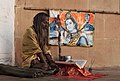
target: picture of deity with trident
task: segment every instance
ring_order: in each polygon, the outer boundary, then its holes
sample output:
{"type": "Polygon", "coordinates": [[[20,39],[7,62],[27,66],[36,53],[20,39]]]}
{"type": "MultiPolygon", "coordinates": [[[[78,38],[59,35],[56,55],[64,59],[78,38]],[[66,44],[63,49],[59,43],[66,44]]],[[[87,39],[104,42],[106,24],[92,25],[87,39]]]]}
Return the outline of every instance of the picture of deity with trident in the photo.
{"type": "Polygon", "coordinates": [[[60,31],[60,41],[61,45],[74,46],[79,46],[92,47],[93,45],[93,37],[94,29],[95,29],[93,24],[94,22],[94,14],[90,13],[86,13],[73,11],[69,12],[71,11],[55,11],[57,12],[53,11],[55,12],[51,12],[55,14],[53,15],[57,14],[56,15],[55,19],[54,17],[50,17],[50,33],[49,37],[50,39],[49,44],[54,45],[58,45],[58,39],[55,38],[58,38],[59,34],[60,31]],[[57,15],[59,15],[60,24],[59,28],[58,26],[57,22],[56,24],[57,15]]]}

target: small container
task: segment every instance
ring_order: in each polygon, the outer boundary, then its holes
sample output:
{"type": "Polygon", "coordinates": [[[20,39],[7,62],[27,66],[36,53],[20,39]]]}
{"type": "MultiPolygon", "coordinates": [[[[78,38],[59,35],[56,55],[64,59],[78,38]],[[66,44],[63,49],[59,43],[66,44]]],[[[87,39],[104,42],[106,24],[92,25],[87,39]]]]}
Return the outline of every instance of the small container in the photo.
{"type": "Polygon", "coordinates": [[[71,60],[72,58],[72,56],[65,56],[65,61],[67,62],[71,60]]]}
{"type": "Polygon", "coordinates": [[[67,61],[72,59],[72,56],[68,56],[70,55],[66,56],[62,56],[60,57],[60,61],[67,61]]]}
{"type": "Polygon", "coordinates": [[[92,68],[87,69],[90,70],[88,71],[92,73],[92,68]]]}

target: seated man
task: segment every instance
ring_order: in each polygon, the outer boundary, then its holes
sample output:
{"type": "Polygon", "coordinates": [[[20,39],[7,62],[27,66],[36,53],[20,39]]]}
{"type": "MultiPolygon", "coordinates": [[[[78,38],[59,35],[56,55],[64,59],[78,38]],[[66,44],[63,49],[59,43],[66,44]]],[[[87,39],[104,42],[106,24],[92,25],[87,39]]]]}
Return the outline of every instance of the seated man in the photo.
{"type": "Polygon", "coordinates": [[[33,21],[33,25],[29,28],[26,31],[23,37],[23,44],[22,49],[23,53],[22,60],[23,58],[22,67],[38,68],[40,69],[47,70],[52,68],[56,68],[57,66],[54,62],[51,56],[51,53],[48,47],[48,30],[49,18],[48,14],[44,13],[39,13],[34,17],[33,21]]]}

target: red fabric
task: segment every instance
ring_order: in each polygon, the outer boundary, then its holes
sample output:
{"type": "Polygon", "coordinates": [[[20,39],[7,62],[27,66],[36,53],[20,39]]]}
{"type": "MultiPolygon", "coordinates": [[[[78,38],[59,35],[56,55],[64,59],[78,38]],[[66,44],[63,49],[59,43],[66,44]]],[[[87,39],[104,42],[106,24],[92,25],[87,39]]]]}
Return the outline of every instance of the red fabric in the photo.
{"type": "Polygon", "coordinates": [[[84,68],[82,69],[77,68],[79,67],[69,66],[63,66],[65,67],[61,67],[61,70],[55,75],[66,76],[78,76],[78,75],[82,76],[86,76],[91,75],[91,73],[85,69],[84,68]]]}
{"type": "Polygon", "coordinates": [[[99,78],[103,76],[107,76],[104,74],[91,74],[93,75],[85,76],[63,76],[53,75],[54,77],[65,78],[77,79],[82,80],[91,80],[99,78]]]}
{"type": "Polygon", "coordinates": [[[82,80],[92,80],[98,78],[102,77],[100,76],[106,76],[103,74],[93,74],[88,71],[87,70],[83,68],[84,69],[79,69],[78,67],[70,66],[64,66],[60,67],[61,69],[58,73],[53,76],[65,78],[72,78],[82,80]]]}

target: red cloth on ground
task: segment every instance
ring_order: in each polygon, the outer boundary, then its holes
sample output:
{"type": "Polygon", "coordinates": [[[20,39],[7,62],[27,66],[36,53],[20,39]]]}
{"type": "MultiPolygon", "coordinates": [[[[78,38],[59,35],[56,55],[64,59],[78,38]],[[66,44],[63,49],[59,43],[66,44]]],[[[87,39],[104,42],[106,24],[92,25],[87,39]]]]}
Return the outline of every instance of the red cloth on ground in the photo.
{"type": "Polygon", "coordinates": [[[72,66],[65,66],[60,68],[62,69],[55,75],[66,76],[78,76],[78,75],[82,76],[86,76],[91,75],[91,73],[85,69],[84,68],[80,69],[78,67],[72,66]]]}
{"type": "Polygon", "coordinates": [[[69,78],[73,79],[86,80],[93,80],[99,78],[103,76],[107,76],[104,74],[91,74],[93,75],[85,76],[63,76],[53,75],[54,77],[63,78],[69,78]]]}
{"type": "Polygon", "coordinates": [[[80,69],[80,68],[73,66],[63,66],[59,68],[61,68],[61,69],[58,73],[53,76],[58,77],[67,78],[71,78],[83,80],[92,80],[98,78],[102,77],[100,76],[105,76],[105,74],[93,74],[85,69],[85,68],[80,69]]]}

